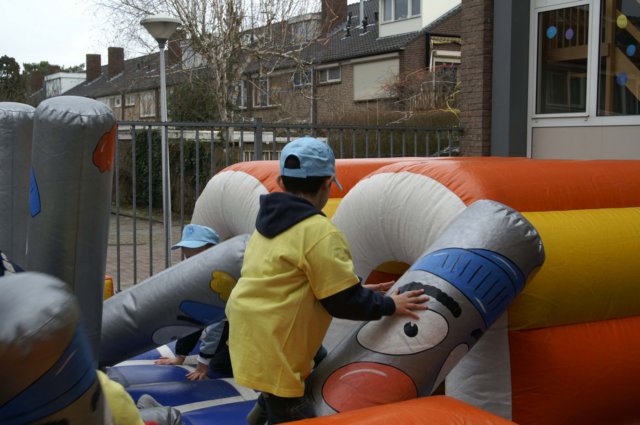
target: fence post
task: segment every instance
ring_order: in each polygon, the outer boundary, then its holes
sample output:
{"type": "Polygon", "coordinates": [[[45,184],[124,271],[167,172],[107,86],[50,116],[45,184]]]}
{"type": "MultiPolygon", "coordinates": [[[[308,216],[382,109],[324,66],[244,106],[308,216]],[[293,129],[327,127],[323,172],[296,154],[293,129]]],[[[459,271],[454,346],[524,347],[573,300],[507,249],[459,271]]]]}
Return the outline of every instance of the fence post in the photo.
{"type": "Polygon", "coordinates": [[[263,160],[262,142],[263,144],[262,138],[263,134],[263,120],[259,117],[254,118],[255,123],[254,134],[254,160],[263,160]]]}

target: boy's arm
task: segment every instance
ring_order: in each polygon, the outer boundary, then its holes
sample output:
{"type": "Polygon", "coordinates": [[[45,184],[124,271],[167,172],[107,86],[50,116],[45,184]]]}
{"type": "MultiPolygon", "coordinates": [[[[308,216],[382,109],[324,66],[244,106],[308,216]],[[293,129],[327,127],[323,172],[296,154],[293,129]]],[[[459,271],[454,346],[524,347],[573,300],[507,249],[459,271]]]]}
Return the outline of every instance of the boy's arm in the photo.
{"type": "Polygon", "coordinates": [[[193,350],[197,344],[200,338],[202,331],[197,331],[192,333],[177,340],[175,348],[176,354],[179,355],[188,356],[193,350]]]}
{"type": "Polygon", "coordinates": [[[222,344],[226,344],[228,336],[228,329],[224,329],[227,325],[227,320],[222,320],[206,327],[202,335],[198,358],[198,362],[208,365],[211,359],[220,349],[222,344]]]}
{"type": "Polygon", "coordinates": [[[371,291],[358,283],[350,287],[333,295],[320,300],[324,308],[333,316],[339,318],[353,320],[361,320],[366,321],[379,319],[383,316],[393,315],[395,312],[395,304],[392,298],[385,296],[380,293],[371,291]]]}

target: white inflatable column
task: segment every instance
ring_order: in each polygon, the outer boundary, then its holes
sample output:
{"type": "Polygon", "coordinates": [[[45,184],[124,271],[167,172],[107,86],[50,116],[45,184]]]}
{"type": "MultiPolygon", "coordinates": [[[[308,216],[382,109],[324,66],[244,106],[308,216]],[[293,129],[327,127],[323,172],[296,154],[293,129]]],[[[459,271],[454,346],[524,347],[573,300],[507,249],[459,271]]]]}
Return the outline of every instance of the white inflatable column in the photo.
{"type": "Polygon", "coordinates": [[[34,107],[28,105],[11,102],[0,102],[0,249],[8,255],[18,266],[25,267],[25,257],[28,211],[29,181],[29,169],[31,158],[34,107]]]}
{"type": "Polygon", "coordinates": [[[117,129],[114,115],[106,105],[91,99],[72,96],[61,96],[45,100],[35,110],[33,133],[32,170],[30,194],[30,218],[27,233],[27,253],[26,270],[46,273],[56,277],[67,283],[78,299],[89,339],[94,352],[98,353],[101,325],[104,276],[106,264],[114,155],[117,129]]]}

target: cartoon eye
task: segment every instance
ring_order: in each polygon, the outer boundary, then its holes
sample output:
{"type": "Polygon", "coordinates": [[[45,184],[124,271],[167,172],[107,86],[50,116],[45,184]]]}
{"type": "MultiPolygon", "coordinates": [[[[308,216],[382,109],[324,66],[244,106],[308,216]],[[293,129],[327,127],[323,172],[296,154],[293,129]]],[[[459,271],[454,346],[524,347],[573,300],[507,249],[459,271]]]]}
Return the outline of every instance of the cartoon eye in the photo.
{"type": "Polygon", "coordinates": [[[405,335],[409,337],[413,337],[417,336],[418,332],[418,326],[414,323],[409,322],[404,325],[404,331],[405,335]]]}
{"type": "Polygon", "coordinates": [[[358,342],[364,347],[374,352],[391,355],[408,355],[428,350],[436,346],[446,338],[449,328],[446,319],[438,313],[432,310],[427,310],[419,313],[420,319],[416,321],[407,322],[407,319],[393,316],[382,320],[369,322],[361,328],[357,335],[358,342]]]}

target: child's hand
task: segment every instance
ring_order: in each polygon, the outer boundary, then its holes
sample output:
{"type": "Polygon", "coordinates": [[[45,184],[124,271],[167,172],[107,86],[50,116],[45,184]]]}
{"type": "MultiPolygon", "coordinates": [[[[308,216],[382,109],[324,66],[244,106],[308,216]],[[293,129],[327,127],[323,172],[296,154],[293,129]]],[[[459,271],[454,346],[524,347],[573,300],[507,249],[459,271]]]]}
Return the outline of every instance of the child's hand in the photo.
{"type": "Polygon", "coordinates": [[[387,281],[389,282],[385,282],[374,284],[363,284],[363,287],[375,292],[381,292],[386,293],[391,286],[396,282],[394,281],[387,281]]]}
{"type": "Polygon", "coordinates": [[[411,290],[400,294],[397,289],[391,296],[395,304],[396,308],[394,315],[403,315],[411,317],[419,321],[419,315],[413,311],[420,310],[427,310],[428,308],[424,303],[429,300],[429,296],[423,295],[425,289],[420,289],[416,290],[411,290]]]}
{"type": "Polygon", "coordinates": [[[201,363],[198,363],[195,371],[188,373],[186,376],[188,380],[193,381],[203,380],[207,378],[208,366],[201,363]]]}
{"type": "Polygon", "coordinates": [[[154,361],[154,364],[163,365],[182,365],[184,362],[186,357],[184,356],[179,355],[174,358],[162,357],[161,358],[154,361]]]}

